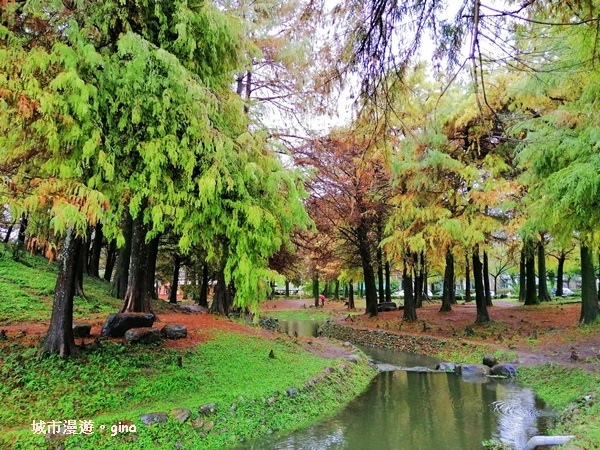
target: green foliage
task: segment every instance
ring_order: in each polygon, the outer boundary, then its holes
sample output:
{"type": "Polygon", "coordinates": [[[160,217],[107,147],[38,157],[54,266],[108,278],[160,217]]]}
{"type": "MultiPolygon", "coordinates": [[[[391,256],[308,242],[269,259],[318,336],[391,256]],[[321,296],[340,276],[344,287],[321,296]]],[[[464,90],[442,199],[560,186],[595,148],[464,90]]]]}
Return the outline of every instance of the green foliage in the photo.
{"type": "Polygon", "coordinates": [[[109,343],[80,359],[61,361],[57,358],[37,359],[34,349],[25,349],[17,346],[3,347],[0,374],[5,381],[0,389],[0,400],[11,405],[0,412],[0,423],[4,427],[10,425],[15,431],[2,437],[4,444],[18,438],[15,448],[43,448],[45,438],[31,435],[31,420],[61,420],[80,419],[93,420],[96,431],[92,436],[77,435],[69,439],[69,444],[86,448],[144,448],[176,439],[188,447],[219,448],[264,435],[269,430],[286,430],[305,425],[320,416],[330,413],[364,389],[372,376],[372,370],[366,365],[334,362],[335,371],[316,384],[313,390],[301,389],[310,379],[318,375],[332,362],[308,354],[289,341],[281,339],[275,342],[242,335],[224,333],[192,349],[180,352],[164,349],[131,348],[109,343]],[[161,426],[148,427],[141,424],[138,415],[156,411],[167,411],[179,407],[188,407],[196,418],[198,405],[216,403],[215,428],[204,438],[188,423],[180,424],[173,420],[161,426]],[[130,420],[136,424],[137,431],[134,443],[126,433],[113,437],[98,430],[101,425],[109,426],[130,420]],[[294,398],[284,394],[288,388],[296,388],[300,392],[294,398]],[[182,359],[182,368],[175,364],[179,355],[182,359]],[[268,358],[272,349],[276,358],[268,358]]]}
{"type": "Polygon", "coordinates": [[[0,46],[0,172],[8,178],[0,187],[0,199],[13,205],[13,217],[25,212],[36,218],[28,230],[31,235],[53,241],[54,235],[73,227],[82,235],[90,224],[102,221],[104,234],[122,244],[121,219],[126,210],[149,225],[148,239],[168,229],[180,238],[179,245],[184,253],[201,242],[210,260],[224,265],[227,281],[235,281],[237,305],[255,307],[276,274],[266,268],[268,257],[290,242],[289,237],[294,227],[307,225],[300,172],[287,170],[267,144],[267,135],[255,129],[251,134],[241,98],[231,91],[231,79],[242,64],[247,43],[239,32],[239,22],[206,2],[160,2],[144,0],[130,4],[111,0],[100,5],[77,2],[68,16],[59,3],[46,6],[30,3],[32,25],[2,21],[2,32],[7,38],[0,46]],[[33,32],[36,26],[44,29],[40,37],[33,32]]]}

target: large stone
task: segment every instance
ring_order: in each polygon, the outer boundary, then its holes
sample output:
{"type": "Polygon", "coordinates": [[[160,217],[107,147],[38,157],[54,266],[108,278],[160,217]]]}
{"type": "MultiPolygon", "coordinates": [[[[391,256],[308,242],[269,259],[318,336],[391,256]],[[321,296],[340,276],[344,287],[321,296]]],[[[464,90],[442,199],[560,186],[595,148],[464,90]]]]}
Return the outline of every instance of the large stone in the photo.
{"type": "Polygon", "coordinates": [[[89,337],[91,332],[91,325],[83,323],[76,323],[78,324],[73,324],[73,336],[76,338],[80,338],[89,337]]]}
{"type": "Polygon", "coordinates": [[[456,370],[456,365],[455,363],[447,362],[442,362],[444,363],[440,363],[436,366],[436,370],[447,372],[455,372],[456,370]]]}
{"type": "Polygon", "coordinates": [[[498,364],[498,361],[496,357],[492,355],[488,354],[485,354],[483,358],[483,364],[491,368],[497,364],[498,364]]]}
{"type": "Polygon", "coordinates": [[[180,422],[185,422],[190,418],[191,414],[192,414],[190,410],[186,408],[177,408],[171,411],[171,416],[176,420],[180,422]]]}
{"type": "Polygon", "coordinates": [[[199,413],[205,416],[211,415],[216,413],[217,409],[216,404],[214,403],[208,403],[210,404],[205,404],[199,407],[199,413]]]}
{"type": "Polygon", "coordinates": [[[183,325],[173,324],[166,324],[161,330],[161,336],[166,339],[179,339],[187,337],[187,327],[183,325]]]}
{"type": "Polygon", "coordinates": [[[126,342],[129,344],[150,344],[162,341],[158,328],[148,327],[143,328],[134,328],[127,330],[124,337],[126,342]]]}
{"type": "Polygon", "coordinates": [[[377,305],[378,312],[395,311],[398,309],[397,304],[394,302],[382,302],[377,305]]]}
{"type": "Polygon", "coordinates": [[[123,337],[127,330],[134,328],[151,327],[155,320],[154,314],[148,313],[118,313],[114,314],[110,314],[102,328],[101,336],[106,337],[123,337]]]}
{"type": "Polygon", "coordinates": [[[151,425],[155,423],[163,423],[167,422],[168,417],[166,413],[160,412],[156,413],[151,413],[140,416],[140,421],[146,425],[151,425]]]}
{"type": "Polygon", "coordinates": [[[511,364],[500,364],[492,367],[491,370],[491,374],[495,376],[505,377],[508,378],[512,378],[516,377],[517,371],[517,367],[511,364]]]}
{"type": "Polygon", "coordinates": [[[458,365],[456,369],[457,373],[464,377],[471,378],[482,377],[487,377],[490,373],[490,368],[482,364],[472,364],[470,365],[466,364],[464,365],[458,365]]]}

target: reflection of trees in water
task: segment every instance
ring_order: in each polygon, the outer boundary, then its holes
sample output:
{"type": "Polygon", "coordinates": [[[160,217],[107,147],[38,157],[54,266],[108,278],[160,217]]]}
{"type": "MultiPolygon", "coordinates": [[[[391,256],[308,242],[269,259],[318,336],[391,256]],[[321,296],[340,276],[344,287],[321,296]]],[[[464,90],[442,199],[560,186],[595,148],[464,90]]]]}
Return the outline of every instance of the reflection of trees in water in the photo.
{"type": "MultiPolygon", "coordinates": [[[[367,448],[390,449],[432,449],[459,448],[465,450],[481,448],[481,441],[494,438],[522,447],[530,436],[537,434],[535,410],[543,407],[530,390],[522,389],[508,382],[486,379],[468,380],[450,373],[410,373],[402,371],[379,373],[368,391],[363,394],[338,415],[310,428],[283,439],[262,443],[252,449],[282,449],[307,450],[336,449],[361,450],[367,448]],[[519,411],[529,411],[521,418],[519,411]]],[[[392,364],[410,365],[404,356],[395,356],[385,360],[392,364]]],[[[415,364],[424,364],[419,359],[415,364]]]]}

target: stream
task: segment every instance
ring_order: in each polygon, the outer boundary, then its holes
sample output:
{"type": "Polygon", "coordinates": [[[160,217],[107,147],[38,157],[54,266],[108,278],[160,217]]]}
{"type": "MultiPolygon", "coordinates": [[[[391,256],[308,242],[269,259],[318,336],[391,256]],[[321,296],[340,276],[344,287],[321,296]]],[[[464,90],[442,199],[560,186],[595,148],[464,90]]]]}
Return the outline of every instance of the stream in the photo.
{"type": "MultiPolygon", "coordinates": [[[[378,449],[436,450],[443,449],[483,449],[482,441],[493,439],[513,446],[518,449],[523,448],[530,437],[542,434],[552,427],[557,414],[535,396],[532,390],[521,387],[514,381],[488,378],[466,379],[452,373],[397,371],[379,373],[370,385],[369,389],[336,415],[311,426],[286,436],[275,435],[246,447],[253,449],[285,449],[304,450],[349,449],[355,450],[378,449]]],[[[439,361],[431,357],[368,347],[360,347],[374,361],[404,368],[422,367],[434,368],[439,361]]],[[[298,327],[291,326],[297,334],[298,327]]]]}

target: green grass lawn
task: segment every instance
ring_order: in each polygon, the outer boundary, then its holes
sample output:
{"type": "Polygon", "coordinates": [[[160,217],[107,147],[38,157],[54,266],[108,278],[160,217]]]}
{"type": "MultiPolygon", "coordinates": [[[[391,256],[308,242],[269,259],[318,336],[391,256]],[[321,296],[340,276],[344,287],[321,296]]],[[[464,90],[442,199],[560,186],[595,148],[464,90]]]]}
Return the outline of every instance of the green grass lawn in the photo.
{"type": "Polygon", "coordinates": [[[373,374],[368,365],[328,360],[311,355],[286,338],[273,341],[238,334],[220,333],[215,339],[184,351],[142,347],[129,347],[115,343],[105,343],[101,349],[68,361],[51,358],[41,359],[36,356],[36,349],[5,344],[1,348],[0,375],[4,381],[0,387],[0,430],[0,447],[19,449],[46,448],[45,437],[32,432],[32,421],[92,420],[96,431],[91,435],[74,435],[66,441],[78,448],[100,449],[131,448],[148,448],[178,441],[186,448],[217,448],[257,438],[270,430],[293,429],[332,413],[366,388],[373,374]],[[149,427],[140,423],[140,415],[153,412],[165,412],[182,407],[192,410],[192,419],[199,417],[198,406],[215,402],[218,412],[205,420],[214,421],[214,429],[203,435],[190,424],[169,420],[166,424],[149,427]],[[100,431],[101,426],[108,430],[118,422],[136,425],[135,441],[131,442],[133,434],[123,433],[114,436],[100,431]],[[325,372],[327,365],[336,368],[313,388],[307,387],[309,380],[325,372]],[[289,388],[298,389],[298,395],[291,397],[286,393],[289,388]],[[182,368],[176,363],[181,356],[182,368]],[[268,357],[272,349],[275,358],[268,357]]]}
{"type": "MultiPolygon", "coordinates": [[[[218,449],[259,438],[271,432],[292,430],[333,414],[367,387],[374,373],[368,364],[320,358],[304,350],[289,337],[278,337],[274,341],[246,335],[221,332],[212,340],[184,350],[173,350],[160,347],[126,346],[120,343],[104,341],[99,349],[84,351],[82,355],[65,361],[54,357],[40,358],[35,347],[26,347],[13,337],[0,343],[0,448],[25,449],[55,449],[59,443],[48,441],[44,435],[33,432],[33,422],[80,424],[85,420],[93,424],[93,434],[75,433],[65,439],[66,448],[91,449],[144,449],[156,447],[218,449]],[[146,426],[139,420],[142,413],[169,412],[176,408],[188,408],[192,413],[190,420],[183,424],[170,417],[166,423],[146,426]],[[215,403],[217,412],[203,420],[213,423],[210,431],[192,426],[191,421],[199,417],[199,405],[215,403]],[[120,425],[135,426],[136,432],[113,433],[111,429],[120,425]],[[295,395],[287,395],[288,389],[296,389],[295,395]]],[[[10,248],[0,245],[0,289],[7,300],[0,303],[0,326],[14,323],[44,321],[50,318],[57,265],[22,252],[16,260],[10,248]]],[[[83,280],[86,299],[75,297],[75,318],[105,317],[119,309],[121,301],[108,296],[109,285],[103,281],[87,277],[83,280]]],[[[159,312],[170,308],[165,302],[157,302],[155,310],[159,312]]]]}
{"type": "MultiPolygon", "coordinates": [[[[0,248],[0,291],[5,301],[0,302],[0,326],[23,322],[31,322],[46,321],[50,318],[58,268],[56,262],[48,262],[46,259],[31,255],[26,252],[20,252],[17,259],[13,258],[13,252],[9,246],[2,244],[0,248]]],[[[87,298],[75,297],[74,302],[74,319],[81,319],[91,318],[95,315],[106,315],[118,310],[122,302],[109,295],[110,284],[102,280],[84,275],[84,291],[87,298]]]]}

